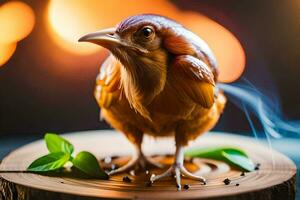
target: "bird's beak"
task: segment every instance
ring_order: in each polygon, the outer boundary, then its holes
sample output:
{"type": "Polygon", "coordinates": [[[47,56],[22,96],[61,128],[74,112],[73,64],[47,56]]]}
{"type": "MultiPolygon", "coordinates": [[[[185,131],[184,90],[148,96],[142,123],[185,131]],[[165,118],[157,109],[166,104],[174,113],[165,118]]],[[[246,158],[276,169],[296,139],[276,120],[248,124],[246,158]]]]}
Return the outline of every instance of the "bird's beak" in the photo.
{"type": "Polygon", "coordinates": [[[104,47],[109,49],[111,47],[117,45],[122,45],[122,43],[118,35],[115,33],[116,29],[114,28],[110,28],[87,34],[82,37],[77,41],[82,42],[90,42],[95,44],[100,45],[104,47]]]}
{"type": "Polygon", "coordinates": [[[137,46],[133,44],[128,44],[121,39],[116,32],[116,28],[109,28],[103,30],[87,34],[82,37],[77,41],[82,42],[90,42],[104,47],[108,49],[110,49],[117,46],[121,46],[125,47],[138,51],[142,53],[148,53],[148,50],[141,47],[137,46]]]}

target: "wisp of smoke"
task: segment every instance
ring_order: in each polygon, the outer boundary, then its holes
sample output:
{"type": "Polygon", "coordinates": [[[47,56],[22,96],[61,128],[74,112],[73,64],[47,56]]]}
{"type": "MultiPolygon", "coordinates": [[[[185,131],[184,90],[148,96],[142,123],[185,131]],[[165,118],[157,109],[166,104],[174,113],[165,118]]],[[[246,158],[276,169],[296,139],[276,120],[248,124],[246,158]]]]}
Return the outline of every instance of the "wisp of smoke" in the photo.
{"type": "Polygon", "coordinates": [[[285,120],[282,114],[277,98],[272,99],[263,94],[259,91],[252,85],[250,83],[244,84],[229,84],[219,83],[217,87],[225,92],[225,93],[234,104],[242,110],[244,111],[256,138],[257,136],[256,132],[249,115],[248,111],[252,112],[260,121],[265,133],[268,140],[268,137],[271,136],[275,138],[280,138],[284,136],[289,137],[300,137],[300,121],[291,121],[285,120]]]}

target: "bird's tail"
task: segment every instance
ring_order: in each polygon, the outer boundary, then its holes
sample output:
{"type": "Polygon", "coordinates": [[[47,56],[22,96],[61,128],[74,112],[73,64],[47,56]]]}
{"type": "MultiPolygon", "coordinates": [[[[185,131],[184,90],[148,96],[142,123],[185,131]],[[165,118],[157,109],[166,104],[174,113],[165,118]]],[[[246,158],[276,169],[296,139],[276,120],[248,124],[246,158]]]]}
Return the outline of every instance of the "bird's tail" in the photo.
{"type": "Polygon", "coordinates": [[[229,101],[231,101],[238,107],[245,112],[247,118],[248,118],[251,128],[256,132],[250,116],[248,112],[250,111],[252,113],[258,118],[261,124],[266,135],[271,135],[272,137],[279,138],[284,136],[293,137],[300,137],[300,121],[288,121],[283,119],[279,104],[277,103],[277,99],[272,99],[263,94],[251,85],[231,84],[218,83],[218,88],[224,91],[227,96],[229,97],[229,101]]]}

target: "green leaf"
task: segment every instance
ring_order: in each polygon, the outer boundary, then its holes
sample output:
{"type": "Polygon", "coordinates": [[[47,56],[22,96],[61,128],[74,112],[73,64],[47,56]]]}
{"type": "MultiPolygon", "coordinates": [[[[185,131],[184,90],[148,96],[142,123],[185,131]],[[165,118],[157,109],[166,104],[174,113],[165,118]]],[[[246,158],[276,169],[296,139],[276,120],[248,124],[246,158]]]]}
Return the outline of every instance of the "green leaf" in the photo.
{"type": "Polygon", "coordinates": [[[236,168],[242,170],[249,171],[253,171],[254,169],[254,164],[244,151],[238,148],[232,147],[215,147],[211,148],[195,148],[188,150],[185,152],[185,156],[193,157],[197,157],[213,159],[223,161],[236,168]]]}
{"type": "Polygon", "coordinates": [[[222,152],[222,156],[223,154],[224,158],[226,158],[228,163],[237,168],[242,170],[249,171],[253,171],[254,169],[254,165],[252,161],[249,158],[237,153],[238,152],[230,150],[226,150],[222,152]]]}
{"type": "Polygon", "coordinates": [[[94,155],[88,152],[84,151],[78,153],[72,162],[73,162],[74,167],[75,167],[83,172],[88,175],[94,178],[107,179],[108,179],[108,175],[103,171],[94,155]]]}
{"type": "Polygon", "coordinates": [[[51,153],[47,155],[41,157],[32,162],[28,168],[27,167],[27,171],[38,172],[44,172],[56,170],[62,168],[67,161],[69,160],[70,156],[68,153],[60,152],[54,152],[56,153],[51,153]]]}
{"type": "Polygon", "coordinates": [[[72,154],[74,150],[74,148],[72,144],[68,141],[61,137],[56,134],[52,133],[47,133],[44,138],[45,138],[46,144],[48,149],[51,153],[58,152],[64,152],[70,154],[72,154]]]}

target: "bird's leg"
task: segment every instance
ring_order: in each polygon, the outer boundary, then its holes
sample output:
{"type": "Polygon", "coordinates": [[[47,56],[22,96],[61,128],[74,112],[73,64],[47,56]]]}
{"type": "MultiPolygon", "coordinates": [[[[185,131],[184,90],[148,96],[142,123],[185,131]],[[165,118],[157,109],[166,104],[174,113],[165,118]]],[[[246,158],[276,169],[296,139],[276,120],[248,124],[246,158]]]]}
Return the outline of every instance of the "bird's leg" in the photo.
{"type": "Polygon", "coordinates": [[[163,173],[159,175],[157,175],[151,176],[150,181],[153,182],[163,178],[173,176],[175,175],[176,181],[176,183],[178,190],[181,190],[181,175],[182,175],[187,178],[199,181],[205,183],[205,178],[201,177],[202,176],[197,176],[193,174],[186,170],[183,164],[184,164],[184,148],[182,145],[178,145],[176,146],[175,159],[173,165],[166,171],[163,173]]]}
{"type": "Polygon", "coordinates": [[[119,173],[128,172],[137,168],[144,170],[154,167],[158,168],[162,168],[163,166],[158,163],[153,162],[150,158],[148,158],[143,154],[141,146],[141,143],[137,144],[134,144],[135,148],[135,152],[130,161],[123,166],[115,170],[113,170],[108,173],[109,175],[113,175],[119,173]]]}

